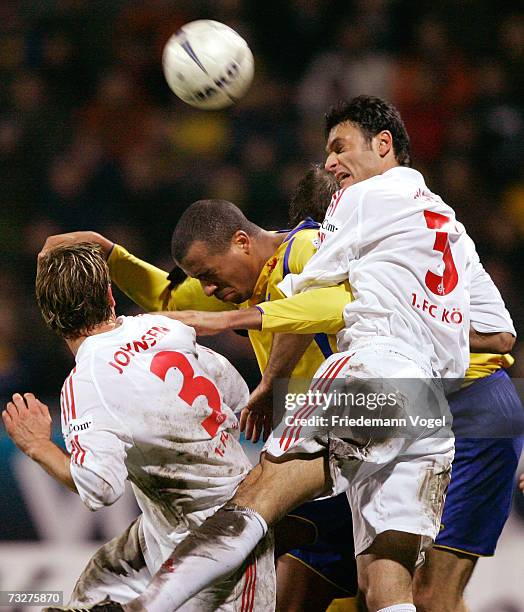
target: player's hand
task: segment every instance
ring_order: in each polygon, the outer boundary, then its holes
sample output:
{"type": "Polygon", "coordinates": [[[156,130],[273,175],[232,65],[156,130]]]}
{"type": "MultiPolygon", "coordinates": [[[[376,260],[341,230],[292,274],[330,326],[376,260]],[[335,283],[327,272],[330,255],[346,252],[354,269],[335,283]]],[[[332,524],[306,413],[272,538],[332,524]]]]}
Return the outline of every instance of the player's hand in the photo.
{"type": "Polygon", "coordinates": [[[263,441],[267,440],[272,430],[273,407],[273,391],[271,387],[259,385],[252,393],[246,406],[241,412],[240,421],[240,431],[245,433],[245,438],[255,443],[260,439],[261,434],[263,434],[263,441]]]}
{"type": "Polygon", "coordinates": [[[8,434],[19,449],[30,457],[35,455],[39,447],[49,443],[51,436],[51,427],[52,421],[47,406],[41,402],[31,393],[22,394],[16,393],[12,397],[12,401],[6,404],[6,408],[2,413],[2,418],[8,434]]]}
{"type": "Polygon", "coordinates": [[[98,233],[93,231],[76,231],[78,232],[73,232],[55,235],[48,237],[38,256],[39,259],[53,249],[59,246],[67,246],[85,242],[95,243],[100,245],[106,259],[107,259],[114,245],[110,240],[98,233]]]}
{"type": "Polygon", "coordinates": [[[521,490],[524,494],[524,473],[520,475],[519,484],[520,491],[521,490]]]}
{"type": "Polygon", "coordinates": [[[194,328],[198,336],[214,335],[228,329],[226,318],[223,315],[227,313],[216,312],[218,313],[187,310],[185,311],[164,311],[151,314],[159,314],[183,323],[194,328]]]}

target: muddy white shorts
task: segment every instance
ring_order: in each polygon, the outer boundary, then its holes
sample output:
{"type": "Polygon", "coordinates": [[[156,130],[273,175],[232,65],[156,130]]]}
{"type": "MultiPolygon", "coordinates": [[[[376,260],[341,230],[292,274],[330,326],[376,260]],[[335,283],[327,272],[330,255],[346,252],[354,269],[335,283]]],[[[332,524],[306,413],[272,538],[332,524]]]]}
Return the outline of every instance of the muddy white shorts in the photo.
{"type": "Polygon", "coordinates": [[[358,344],[346,352],[335,354],[322,364],[312,382],[309,397],[290,404],[283,419],[266,444],[266,452],[276,457],[291,453],[316,453],[327,449],[334,495],[346,490],[352,511],[356,555],[368,549],[378,534],[388,530],[395,530],[421,535],[421,552],[430,545],[438,533],[445,495],[450,477],[454,448],[449,409],[440,380],[433,378],[429,367],[412,348],[389,339],[375,338],[372,342],[358,344]]]}

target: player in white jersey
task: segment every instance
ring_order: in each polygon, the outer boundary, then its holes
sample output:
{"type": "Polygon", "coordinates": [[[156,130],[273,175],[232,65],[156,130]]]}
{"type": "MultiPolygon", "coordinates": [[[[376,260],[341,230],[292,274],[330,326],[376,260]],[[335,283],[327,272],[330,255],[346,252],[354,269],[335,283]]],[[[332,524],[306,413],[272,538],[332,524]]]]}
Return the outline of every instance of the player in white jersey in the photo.
{"type": "MultiPolygon", "coordinates": [[[[471,252],[465,231],[455,220],[453,212],[427,190],[419,174],[401,166],[409,166],[408,136],[396,110],[380,99],[360,97],[328,117],[328,159],[325,165],[345,188],[345,217],[298,277],[292,280],[288,289],[309,288],[349,279],[355,295],[355,306],[346,313],[346,323],[354,327],[355,339],[349,342],[349,351],[332,357],[317,373],[317,388],[328,390],[333,380],[343,378],[347,391],[362,383],[373,389],[373,380],[381,386],[400,387],[401,392],[383,415],[407,416],[429,405],[438,409],[445,403],[440,377],[462,377],[466,366],[471,252]],[[415,383],[402,387],[398,378],[411,378],[415,383]],[[373,283],[374,274],[385,286],[373,283]]],[[[453,439],[436,436],[438,429],[429,426],[410,438],[398,434],[379,437],[373,432],[350,429],[336,436],[329,427],[317,428],[302,439],[298,425],[287,440],[273,438],[264,461],[248,475],[233,498],[234,504],[210,517],[170,558],[172,573],[160,570],[144,594],[124,608],[154,612],[178,608],[211,582],[219,580],[240,563],[265,531],[264,521],[273,524],[291,508],[309,498],[347,486],[352,509],[360,587],[371,612],[413,612],[412,577],[421,553],[437,535],[453,451],[453,439]],[[243,519],[243,529],[237,529],[237,515],[243,519]]],[[[288,303],[301,304],[299,295],[238,313],[220,313],[237,326],[270,329],[272,308],[282,312],[288,303]]],[[[282,324],[278,331],[295,331],[292,318],[282,324]]],[[[308,415],[324,406],[307,406],[308,415]]]]}
{"type": "MultiPolygon", "coordinates": [[[[123,494],[125,481],[129,478],[142,514],[131,527],[122,549],[104,548],[104,555],[95,555],[76,585],[71,605],[94,603],[108,595],[120,603],[138,596],[175,547],[195,528],[229,499],[252,466],[239,444],[238,423],[233,411],[240,411],[248,400],[248,388],[241,376],[223,356],[196,344],[194,329],[161,316],[115,317],[107,264],[96,245],[81,244],[54,249],[40,260],[37,276],[37,298],[47,324],[65,338],[77,361],[61,392],[62,428],[68,453],[64,453],[50,441],[50,418],[46,407],[30,394],[15,394],[3,415],[6,428],[20,448],[58,480],[77,493],[91,511],[113,503],[123,494]]],[[[246,565],[223,583],[201,593],[186,604],[188,610],[271,610],[275,595],[273,553],[270,538],[259,547],[246,565]]]]}

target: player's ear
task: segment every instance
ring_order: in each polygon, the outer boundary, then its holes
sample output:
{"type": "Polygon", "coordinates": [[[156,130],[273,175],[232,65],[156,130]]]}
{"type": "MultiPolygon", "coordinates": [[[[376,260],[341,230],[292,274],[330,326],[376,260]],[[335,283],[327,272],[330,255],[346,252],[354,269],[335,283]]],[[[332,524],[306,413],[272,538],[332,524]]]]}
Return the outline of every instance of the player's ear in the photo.
{"type": "Polygon", "coordinates": [[[379,155],[383,158],[387,156],[389,152],[393,152],[393,138],[391,132],[388,130],[383,130],[375,136],[375,140],[379,155]]]}
{"type": "Polygon", "coordinates": [[[233,236],[232,240],[232,244],[239,248],[247,254],[250,252],[251,246],[251,240],[249,236],[245,231],[241,230],[237,230],[233,236]]]}
{"type": "Polygon", "coordinates": [[[107,293],[108,297],[108,302],[111,308],[114,309],[116,305],[116,303],[112,293],[112,290],[111,283],[108,287],[107,293]]]}

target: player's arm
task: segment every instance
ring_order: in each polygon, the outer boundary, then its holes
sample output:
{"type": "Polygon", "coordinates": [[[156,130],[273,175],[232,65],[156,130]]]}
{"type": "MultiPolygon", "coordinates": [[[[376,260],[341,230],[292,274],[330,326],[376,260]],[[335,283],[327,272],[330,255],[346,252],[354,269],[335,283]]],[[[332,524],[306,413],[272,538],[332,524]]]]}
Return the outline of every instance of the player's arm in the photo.
{"type": "Polygon", "coordinates": [[[510,314],[506,308],[500,292],[489,275],[482,266],[478,254],[474,250],[472,266],[472,275],[470,295],[470,351],[479,352],[507,353],[512,349],[515,341],[516,333],[510,314]]]}
{"type": "Polygon", "coordinates": [[[51,441],[51,434],[52,420],[47,406],[41,402],[31,393],[22,394],[15,393],[3,412],[2,417],[7,432],[15,444],[21,451],[38,464],[57,481],[76,493],[79,493],[72,477],[70,467],[70,456],[51,441]]]}
{"type": "Polygon", "coordinates": [[[274,333],[311,334],[320,333],[335,334],[344,327],[343,312],[345,305],[353,298],[347,282],[336,286],[311,290],[288,298],[262,303],[255,307],[220,313],[208,313],[196,311],[172,312],[162,312],[161,314],[180,321],[195,328],[198,335],[212,335],[228,329],[251,329],[268,331],[274,333]]]}
{"type": "Polygon", "coordinates": [[[253,391],[246,406],[240,416],[240,430],[245,432],[245,438],[256,443],[262,434],[265,441],[273,428],[273,388],[276,380],[289,378],[312,340],[313,335],[281,334],[274,334],[270,355],[260,383],[253,391]]]}
{"type": "Polygon", "coordinates": [[[171,287],[167,272],[131,254],[123,247],[114,243],[104,236],[96,232],[90,231],[78,231],[52,236],[47,239],[39,255],[43,255],[50,250],[60,245],[75,244],[81,242],[92,242],[100,245],[108,262],[111,278],[121,291],[144,310],[149,312],[165,310],[176,310],[197,309],[205,311],[218,311],[236,308],[235,306],[221,302],[216,298],[206,296],[198,280],[190,278],[185,279],[182,283],[175,287],[171,287]]]}
{"type": "Polygon", "coordinates": [[[112,280],[129,298],[147,311],[167,309],[170,295],[168,289],[169,282],[167,278],[168,273],[152,265],[133,256],[124,248],[115,244],[109,239],[94,231],[77,231],[48,237],[39,255],[41,257],[51,250],[59,246],[76,244],[82,242],[88,242],[99,244],[102,249],[108,263],[112,280]]]}
{"type": "Polygon", "coordinates": [[[98,233],[93,231],[76,231],[50,236],[47,238],[38,256],[40,258],[53,249],[59,246],[68,246],[84,242],[88,242],[98,244],[101,248],[106,259],[107,259],[114,245],[112,241],[98,233]]]}
{"type": "Polygon", "coordinates": [[[513,349],[516,339],[514,335],[508,332],[481,333],[470,327],[469,339],[470,343],[470,352],[481,353],[487,353],[504,354],[509,352],[513,349]]]}
{"type": "Polygon", "coordinates": [[[206,296],[199,281],[192,278],[187,278],[177,286],[171,289],[168,273],[132,255],[123,246],[115,245],[108,259],[108,264],[112,281],[132,300],[146,311],[150,312],[166,310],[179,310],[194,309],[206,311],[222,311],[236,307],[225,303],[212,296],[206,296]]]}

